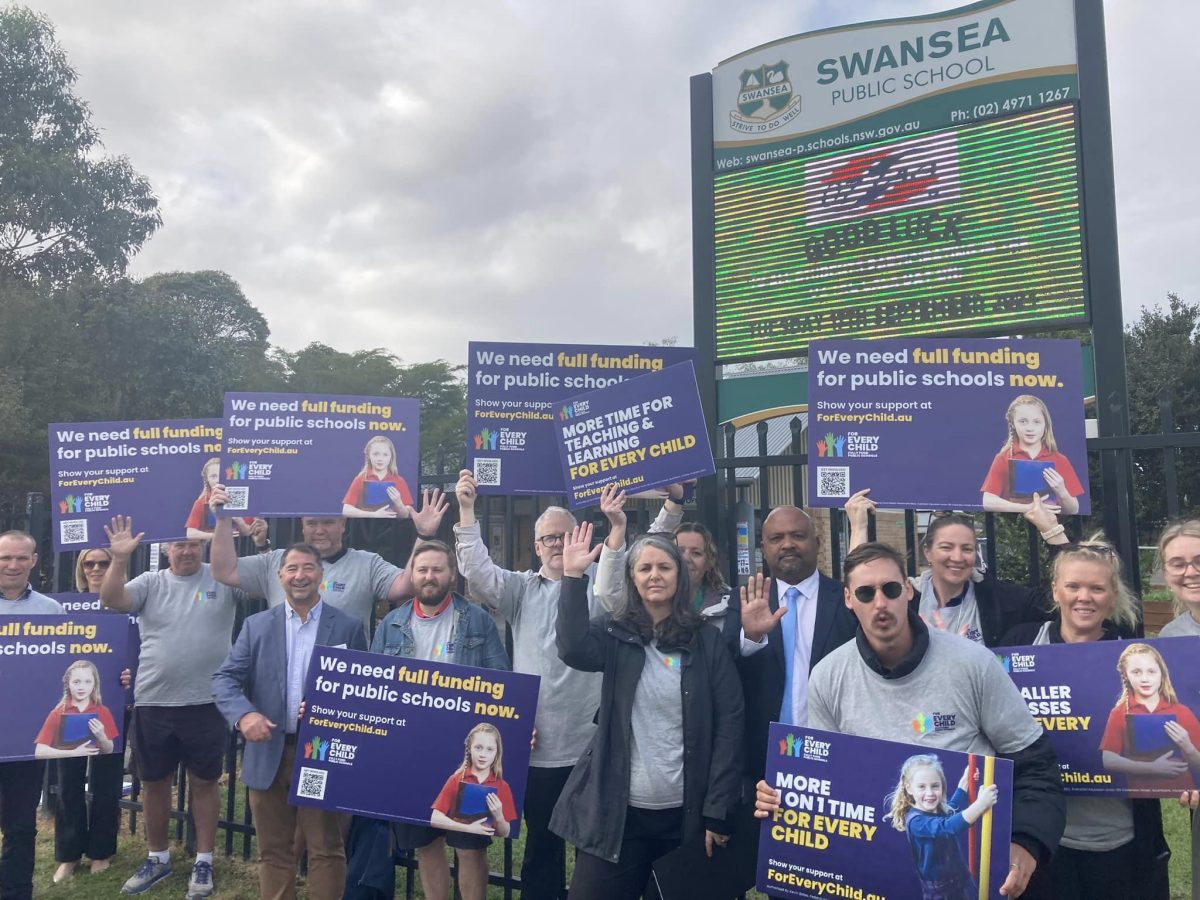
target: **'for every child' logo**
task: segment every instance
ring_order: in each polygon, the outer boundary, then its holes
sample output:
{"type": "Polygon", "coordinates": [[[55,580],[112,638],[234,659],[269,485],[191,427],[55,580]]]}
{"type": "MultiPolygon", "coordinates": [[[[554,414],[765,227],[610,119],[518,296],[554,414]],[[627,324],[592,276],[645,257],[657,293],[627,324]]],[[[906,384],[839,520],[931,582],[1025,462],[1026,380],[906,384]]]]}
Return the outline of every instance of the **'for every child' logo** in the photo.
{"type": "Polygon", "coordinates": [[[937,733],[952,731],[956,728],[956,713],[936,713],[920,714],[911,722],[914,733],[920,734],[937,733]]]}

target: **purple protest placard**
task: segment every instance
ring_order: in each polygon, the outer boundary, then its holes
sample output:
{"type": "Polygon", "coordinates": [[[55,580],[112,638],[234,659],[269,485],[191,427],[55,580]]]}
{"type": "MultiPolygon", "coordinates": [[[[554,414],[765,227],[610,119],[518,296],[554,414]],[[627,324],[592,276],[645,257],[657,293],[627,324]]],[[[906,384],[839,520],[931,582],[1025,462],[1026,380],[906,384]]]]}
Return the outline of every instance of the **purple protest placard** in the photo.
{"type": "Polygon", "coordinates": [[[1060,762],[1064,789],[1068,794],[1172,798],[1200,786],[1200,702],[1200,638],[1190,636],[1136,641],[1102,641],[997,649],[997,656],[1022,694],[1036,720],[1045,728],[1060,762]]]}
{"type": "Polygon", "coordinates": [[[475,474],[480,494],[564,494],[566,488],[559,464],[558,444],[555,433],[556,410],[568,398],[695,359],[693,348],[667,347],[470,342],[469,347],[466,464],[475,474]]]}
{"type": "Polygon", "coordinates": [[[923,897],[995,897],[1009,872],[1013,764],[1009,760],[771,723],[765,779],[781,793],[782,805],[760,828],[757,888],[773,896],[807,898],[848,897],[918,900],[923,897]],[[925,892],[939,883],[940,893],[925,892]]]}
{"type": "Polygon", "coordinates": [[[0,710],[5,725],[0,731],[0,762],[68,757],[121,752],[124,746],[123,722],[124,690],[120,683],[120,671],[126,667],[128,620],[123,616],[96,614],[71,615],[0,615],[0,678],[7,685],[21,688],[4,692],[0,710]]]}
{"type": "Polygon", "coordinates": [[[567,502],[574,508],[597,503],[603,486],[614,483],[632,494],[711,474],[715,469],[692,362],[685,362],[654,373],[571,398],[556,408],[556,434],[562,471],[567,485],[567,502]]]}
{"type": "Polygon", "coordinates": [[[809,494],[814,506],[840,506],[851,493],[870,487],[870,498],[883,507],[981,509],[996,512],[1023,512],[1036,494],[1066,514],[1090,513],[1080,346],[1077,341],[1020,339],[891,339],[874,341],[833,340],[813,342],[809,358],[809,494]]]}
{"type": "Polygon", "coordinates": [[[66,423],[48,425],[54,550],[65,551],[108,546],[103,528],[115,514],[132,516],[137,530],[144,532],[146,541],[168,541],[203,537],[212,530],[212,520],[207,515],[207,490],[215,482],[222,446],[221,420],[213,419],[186,419],[178,420],[66,423]]]}
{"type": "Polygon", "coordinates": [[[406,517],[419,491],[419,403],[416,399],[312,394],[230,393],[225,394],[226,451],[222,457],[222,480],[232,497],[226,510],[261,516],[342,515],[357,517],[406,517]]]}
{"type": "Polygon", "coordinates": [[[293,802],[372,817],[480,833],[496,827],[488,812],[488,793],[497,795],[513,838],[517,836],[523,803],[540,678],[535,676],[335,648],[317,647],[308,673],[305,716],[298,733],[299,746],[290,794],[293,802]]]}

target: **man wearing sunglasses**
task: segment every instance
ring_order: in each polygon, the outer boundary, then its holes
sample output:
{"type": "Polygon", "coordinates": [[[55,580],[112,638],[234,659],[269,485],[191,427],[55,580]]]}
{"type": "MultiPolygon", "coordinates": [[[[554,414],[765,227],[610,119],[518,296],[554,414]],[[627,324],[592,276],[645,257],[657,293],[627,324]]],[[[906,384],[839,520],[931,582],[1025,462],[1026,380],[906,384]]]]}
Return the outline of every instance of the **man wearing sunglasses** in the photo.
{"type": "MultiPolygon", "coordinates": [[[[1043,730],[1031,716],[1016,687],[987,648],[956,635],[928,627],[908,606],[913,589],[904,574],[903,560],[889,545],[866,542],[849,553],[844,560],[845,604],[859,621],[855,641],[835,650],[813,671],[809,686],[809,726],[853,735],[1007,758],[1014,762],[1010,870],[1000,893],[1007,897],[1020,897],[1037,865],[1047,862],[1061,839],[1065,820],[1065,806],[1056,757],[1043,730]]],[[[760,780],[756,815],[765,816],[778,804],[778,792],[760,780]]],[[[761,585],[751,585],[751,593],[763,591],[761,585]]]]}

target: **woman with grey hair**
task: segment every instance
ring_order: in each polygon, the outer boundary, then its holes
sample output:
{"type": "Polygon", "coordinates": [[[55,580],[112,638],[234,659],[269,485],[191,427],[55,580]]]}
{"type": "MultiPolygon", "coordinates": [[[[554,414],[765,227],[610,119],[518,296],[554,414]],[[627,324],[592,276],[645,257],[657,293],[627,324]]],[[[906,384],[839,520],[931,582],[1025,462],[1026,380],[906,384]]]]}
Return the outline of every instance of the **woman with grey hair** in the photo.
{"type": "Polygon", "coordinates": [[[592,526],[585,524],[574,529],[565,542],[557,630],[558,654],[569,667],[603,673],[597,733],[569,779],[552,816],[550,828],[579,849],[570,894],[571,900],[638,898],[646,886],[655,861],[682,844],[702,845],[709,858],[728,844],[739,795],[739,751],[743,728],[743,705],[740,681],[720,634],[694,611],[688,569],[671,538],[651,533],[636,540],[625,559],[625,600],[615,611],[588,618],[586,570],[601,550],[591,547],[592,526]]]}

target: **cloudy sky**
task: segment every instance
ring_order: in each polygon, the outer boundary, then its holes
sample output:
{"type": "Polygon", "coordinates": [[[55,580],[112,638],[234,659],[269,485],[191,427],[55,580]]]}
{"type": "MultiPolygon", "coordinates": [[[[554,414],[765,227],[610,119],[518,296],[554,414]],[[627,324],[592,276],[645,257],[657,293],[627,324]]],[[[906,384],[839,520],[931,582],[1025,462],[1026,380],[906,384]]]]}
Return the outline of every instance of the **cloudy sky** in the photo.
{"type": "MultiPolygon", "coordinates": [[[[318,339],[345,351],[384,346],[410,363],[440,357],[463,363],[470,339],[638,343],[670,336],[692,342],[688,78],[743,50],[783,36],[852,21],[917,14],[962,4],[921,0],[789,2],[476,0],[420,4],[401,0],[210,0],[205,4],[136,0],[33,0],[54,22],[110,153],[124,154],[150,179],[160,199],[165,225],[135,260],[132,273],[219,268],[234,276],[271,325],[273,341],[292,350],[318,339]]],[[[1173,290],[1200,301],[1200,255],[1195,252],[1200,186],[1190,177],[1193,88],[1190,38],[1200,30],[1200,5],[1188,0],[1141,1],[1108,0],[1107,17],[1123,292],[1127,319],[1173,290]]]]}

